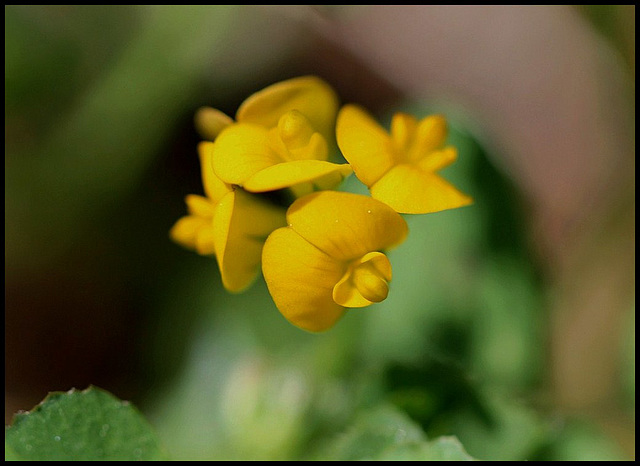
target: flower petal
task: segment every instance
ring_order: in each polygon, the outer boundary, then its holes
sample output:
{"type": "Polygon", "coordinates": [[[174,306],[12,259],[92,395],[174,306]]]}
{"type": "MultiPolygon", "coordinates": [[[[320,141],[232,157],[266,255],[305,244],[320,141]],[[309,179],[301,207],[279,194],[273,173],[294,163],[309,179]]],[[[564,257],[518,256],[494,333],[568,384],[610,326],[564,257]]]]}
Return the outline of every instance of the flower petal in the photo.
{"type": "Polygon", "coordinates": [[[198,254],[203,255],[215,255],[214,229],[213,224],[210,219],[206,224],[201,227],[197,232],[195,240],[195,249],[198,254]]]}
{"type": "Polygon", "coordinates": [[[271,147],[284,161],[301,160],[328,160],[328,146],[325,138],[312,127],[308,119],[301,113],[295,110],[288,112],[280,118],[277,128],[270,129],[268,138],[271,147]]]}
{"type": "Polygon", "coordinates": [[[210,141],[214,141],[218,134],[227,126],[228,126],[234,122],[232,118],[219,110],[209,107],[201,107],[196,113],[194,117],[194,123],[197,131],[203,138],[210,141]]]}
{"type": "Polygon", "coordinates": [[[367,306],[386,299],[388,291],[388,284],[392,276],[391,265],[388,259],[383,253],[377,252],[371,252],[351,264],[348,270],[334,288],[333,293],[333,297],[335,302],[345,307],[355,308],[367,306]]]}
{"type": "Polygon", "coordinates": [[[285,162],[274,165],[261,170],[244,182],[244,188],[251,192],[262,192],[275,190],[290,187],[303,183],[318,183],[318,189],[328,189],[336,186],[347,176],[351,173],[351,167],[347,164],[336,164],[324,161],[314,160],[296,160],[298,161],[285,162]]]}
{"type": "Polygon", "coordinates": [[[386,132],[366,111],[355,105],[346,105],[339,112],[337,121],[336,132],[338,145],[345,158],[351,165],[357,177],[367,186],[371,186],[385,174],[393,165],[394,150],[392,140],[386,132]]]}
{"type": "Polygon", "coordinates": [[[420,213],[430,213],[464,206],[472,203],[472,198],[462,193],[441,177],[433,173],[423,171],[412,165],[402,164],[394,167],[370,188],[372,197],[385,203],[398,212],[415,214],[420,213]]]}
{"type": "Polygon", "coordinates": [[[321,191],[300,198],[291,205],[287,213],[287,221],[291,227],[303,237],[322,251],[339,260],[351,261],[370,252],[391,248],[404,240],[408,231],[407,225],[403,218],[388,206],[368,196],[336,191],[321,191]]]}
{"type": "Polygon", "coordinates": [[[397,149],[400,151],[406,151],[410,146],[414,138],[417,125],[417,121],[415,117],[401,112],[399,112],[393,115],[391,123],[391,136],[397,149]]]}
{"type": "Polygon", "coordinates": [[[208,198],[213,202],[217,202],[225,196],[228,193],[232,191],[232,187],[228,184],[223,182],[213,171],[212,160],[214,143],[205,141],[198,144],[198,150],[201,166],[202,179],[204,190],[208,198]]]}
{"type": "Polygon", "coordinates": [[[440,150],[436,150],[431,152],[420,160],[417,165],[420,169],[426,172],[435,172],[448,166],[457,160],[457,149],[452,146],[448,146],[440,150]]]}
{"type": "Polygon", "coordinates": [[[290,160],[313,160],[326,161],[328,158],[328,146],[325,139],[318,133],[314,133],[310,138],[307,144],[304,146],[288,150],[288,154],[290,155],[290,160]]]}
{"type": "Polygon", "coordinates": [[[314,133],[313,127],[307,118],[300,112],[296,110],[291,110],[283,115],[278,122],[278,134],[288,150],[292,150],[306,146],[307,146],[311,137],[314,133]]]}
{"type": "Polygon", "coordinates": [[[329,141],[333,139],[335,120],[338,107],[338,98],[335,92],[326,82],[315,76],[305,76],[284,81],[274,84],[252,95],[243,102],[237,111],[236,118],[238,122],[254,123],[269,128],[277,126],[279,120],[282,115],[291,110],[297,110],[306,116],[311,122],[314,128],[320,132],[329,141]]]}
{"type": "Polygon", "coordinates": [[[220,134],[214,144],[212,152],[212,163],[215,174],[226,183],[242,185],[246,180],[259,171],[282,161],[276,152],[272,150],[268,142],[268,130],[260,126],[246,123],[232,125],[224,129],[220,134]]]}
{"type": "Polygon", "coordinates": [[[303,238],[291,228],[280,228],[272,233],[266,241],[263,251],[263,273],[270,293],[277,307],[286,319],[294,325],[312,332],[324,331],[332,327],[343,314],[345,309],[333,301],[333,289],[344,273],[346,266],[325,254],[303,238]]]}
{"type": "Polygon", "coordinates": [[[197,195],[190,194],[185,197],[185,201],[187,205],[187,209],[190,215],[211,219],[215,212],[215,205],[209,198],[197,195]]]}
{"type": "Polygon", "coordinates": [[[447,136],[448,131],[447,122],[444,116],[440,115],[430,115],[419,121],[416,130],[414,145],[417,151],[426,154],[443,146],[447,136]]]}
{"type": "Polygon", "coordinates": [[[364,298],[353,283],[353,279],[351,271],[347,271],[343,276],[338,283],[334,287],[332,296],[334,301],[339,305],[350,308],[359,308],[371,305],[373,302],[364,298]]]}
{"type": "MultiPolygon", "coordinates": [[[[207,229],[212,226],[212,219],[193,215],[188,215],[179,219],[170,230],[170,235],[171,239],[182,246],[192,250],[196,250],[199,254],[206,255],[210,255],[215,253],[215,249],[212,241],[206,241],[207,235],[207,229]]],[[[211,230],[208,231],[210,236],[211,230]]]]}
{"type": "Polygon", "coordinates": [[[217,206],[214,222],[214,229],[215,247],[223,284],[226,289],[233,292],[241,292],[252,283],[258,273],[260,264],[263,244],[268,235],[275,229],[285,225],[285,213],[283,208],[273,205],[238,188],[224,197],[217,206]]]}

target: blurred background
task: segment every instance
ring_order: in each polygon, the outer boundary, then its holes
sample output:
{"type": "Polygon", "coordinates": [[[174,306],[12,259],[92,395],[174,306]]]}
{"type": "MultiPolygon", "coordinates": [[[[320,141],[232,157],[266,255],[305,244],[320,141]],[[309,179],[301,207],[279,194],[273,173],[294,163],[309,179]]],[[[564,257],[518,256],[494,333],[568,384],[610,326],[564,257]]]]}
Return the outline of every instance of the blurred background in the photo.
{"type": "MultiPolygon", "coordinates": [[[[175,459],[289,459],[323,457],[323,443],[348,428],[355,416],[381,404],[394,406],[422,427],[429,437],[455,434],[469,453],[478,459],[635,459],[635,6],[350,6],[5,6],[5,424],[17,410],[29,410],[51,391],[96,385],[136,404],[151,422],[175,459]],[[248,95],[276,81],[313,73],[331,83],[343,101],[363,104],[386,125],[392,112],[445,113],[451,122],[450,142],[459,148],[459,160],[442,174],[476,199],[472,207],[423,216],[408,216],[410,238],[390,255],[395,274],[389,298],[379,305],[351,312],[331,331],[314,336],[293,327],[277,312],[261,279],[242,296],[223,290],[215,261],[182,249],[167,238],[170,227],[185,212],[184,195],[202,193],[192,115],[204,104],[232,114],[248,95]]],[[[364,188],[352,176],[341,189],[357,192],[364,188]]]]}

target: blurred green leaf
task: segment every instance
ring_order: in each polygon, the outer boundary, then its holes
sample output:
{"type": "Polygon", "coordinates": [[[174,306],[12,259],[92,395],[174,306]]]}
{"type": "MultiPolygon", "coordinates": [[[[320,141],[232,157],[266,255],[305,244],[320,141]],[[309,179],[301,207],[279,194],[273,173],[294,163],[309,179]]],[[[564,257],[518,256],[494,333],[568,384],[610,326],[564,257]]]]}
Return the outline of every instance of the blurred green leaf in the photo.
{"type": "Polygon", "coordinates": [[[547,445],[533,457],[528,458],[533,461],[623,461],[631,459],[624,454],[619,445],[592,422],[576,419],[569,419],[556,423],[547,445]]]}
{"type": "Polygon", "coordinates": [[[15,459],[36,461],[43,460],[164,460],[168,459],[151,426],[130,403],[122,401],[105,391],[95,387],[91,387],[83,391],[55,392],[50,394],[30,412],[16,414],[11,425],[5,431],[6,456],[10,459],[15,459]]]}
{"type": "Polygon", "coordinates": [[[364,413],[356,419],[352,426],[316,457],[320,460],[337,461],[372,460],[399,461],[451,461],[474,460],[466,453],[458,440],[453,437],[442,437],[429,442],[420,428],[398,410],[387,406],[381,406],[364,413]]]}
{"type": "MultiPolygon", "coordinates": [[[[307,374],[287,364],[276,364],[271,353],[260,347],[247,319],[247,308],[251,302],[246,295],[218,295],[220,299],[233,303],[223,308],[224,313],[199,320],[198,330],[191,340],[191,347],[182,372],[171,387],[158,393],[153,403],[146,409],[165,444],[174,458],[187,461],[210,460],[220,461],[249,460],[290,460],[306,434],[305,417],[318,388],[312,385],[307,374]]],[[[259,310],[273,313],[272,317],[279,317],[276,310],[267,308],[262,304],[259,310]]]]}
{"type": "Polygon", "coordinates": [[[8,173],[6,192],[8,216],[11,220],[7,225],[8,261],[12,264],[23,264],[25,259],[52,260],[84,233],[86,224],[104,209],[114,206],[133,190],[159,149],[167,142],[167,132],[180,115],[198,105],[198,91],[206,75],[210,56],[229,31],[230,20],[237,11],[235,6],[139,6],[140,21],[137,29],[112,65],[101,69],[101,73],[51,134],[31,153],[7,154],[8,173]]]}
{"type": "Polygon", "coordinates": [[[442,428],[449,432],[455,432],[470,453],[480,460],[506,461],[518,461],[529,460],[542,446],[548,442],[551,429],[549,422],[524,401],[517,400],[513,395],[498,395],[496,386],[486,387],[481,392],[483,404],[491,414],[493,420],[490,424],[466,411],[453,412],[449,419],[444,419],[442,428]]]}
{"type": "Polygon", "coordinates": [[[463,447],[457,438],[452,436],[440,437],[434,440],[420,443],[403,445],[389,449],[384,452],[376,459],[382,461],[473,461],[474,459],[466,453],[463,447]]]}
{"type": "Polygon", "coordinates": [[[468,416],[481,420],[484,425],[491,426],[493,422],[492,414],[486,409],[479,393],[476,381],[472,380],[455,361],[445,359],[441,360],[430,359],[419,365],[392,365],[385,371],[386,385],[389,400],[402,409],[430,435],[434,433],[439,435],[448,431],[439,432],[432,429],[433,425],[437,428],[443,419],[448,419],[456,413],[464,412],[468,416]]]}
{"type": "Polygon", "coordinates": [[[511,256],[496,254],[487,259],[478,272],[476,300],[473,307],[475,316],[473,323],[470,349],[471,371],[494,384],[503,384],[510,387],[522,388],[533,386],[540,378],[545,360],[545,351],[543,325],[542,305],[539,292],[535,285],[531,270],[524,267],[523,263],[511,256]]]}
{"type": "Polygon", "coordinates": [[[130,39],[138,24],[141,9],[131,5],[7,5],[5,9],[5,109],[7,120],[7,146],[16,148],[37,146],[54,123],[66,116],[66,112],[76,104],[78,99],[118,54],[130,39]]]}
{"type": "Polygon", "coordinates": [[[577,5],[578,9],[597,31],[610,41],[613,46],[616,47],[625,59],[630,69],[635,70],[635,5],[595,5],[588,4],[584,5],[577,5]]]}
{"type": "Polygon", "coordinates": [[[5,461],[19,461],[20,459],[19,457],[7,443],[6,439],[5,442],[5,461]]]}

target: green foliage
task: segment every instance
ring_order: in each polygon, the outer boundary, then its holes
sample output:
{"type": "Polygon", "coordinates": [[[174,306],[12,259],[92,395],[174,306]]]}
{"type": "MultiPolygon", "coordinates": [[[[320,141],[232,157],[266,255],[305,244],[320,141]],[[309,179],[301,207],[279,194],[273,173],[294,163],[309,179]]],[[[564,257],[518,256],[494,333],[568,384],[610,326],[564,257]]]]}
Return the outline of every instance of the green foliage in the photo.
{"type": "MultiPolygon", "coordinates": [[[[64,250],[100,212],[126,197],[140,181],[153,158],[166,142],[162,136],[175,122],[176,115],[200,104],[194,96],[208,65],[202,59],[221,39],[227,29],[228,18],[235,10],[230,6],[195,6],[177,9],[171,6],[138,7],[130,11],[107,8],[106,12],[126,19],[142,16],[130,40],[121,46],[115,33],[111,43],[93,44],[96,49],[123,47],[102,74],[87,83],[83,68],[99,66],[95,60],[83,65],[71,63],[67,56],[71,53],[60,37],[56,41],[36,40],[45,31],[33,27],[32,11],[7,8],[11,18],[10,50],[19,60],[7,59],[7,95],[21,102],[25,86],[32,91],[28,94],[37,101],[38,115],[42,113],[42,102],[51,98],[71,100],[77,104],[69,111],[42,115],[42,119],[65,116],[51,133],[43,133],[40,128],[28,127],[34,134],[26,144],[21,140],[8,143],[16,148],[6,155],[12,174],[7,181],[8,208],[12,217],[7,230],[9,241],[18,246],[28,244],[23,234],[36,232],[43,223],[48,225],[48,242],[32,238],[29,249],[9,248],[8,261],[14,260],[13,254],[26,254],[30,260],[49,259],[64,250]],[[59,83],[71,82],[91,88],[87,93],[71,97],[63,93],[52,93],[59,83]],[[26,186],[38,186],[36,203],[30,196],[34,194],[24,190],[26,186]],[[14,25],[21,21],[29,25],[29,30],[14,25]],[[40,55],[56,65],[37,59],[40,55]]],[[[105,14],[92,19],[79,15],[78,23],[88,22],[98,29],[105,27],[105,14]]],[[[93,47],[77,41],[72,43],[79,48],[72,56],[93,54],[93,47]]],[[[9,113],[9,123],[23,124],[22,117],[34,125],[32,114],[22,115],[9,113]]],[[[17,264],[24,261],[16,256],[17,264]]],[[[96,35],[87,32],[83,37],[96,35]]]]}
{"type": "MultiPolygon", "coordinates": [[[[6,189],[7,274],[11,282],[21,279],[15,270],[30,269],[48,279],[59,274],[59,259],[92,267],[92,280],[113,284],[113,275],[130,284],[123,294],[139,296],[138,312],[147,318],[139,383],[149,391],[137,403],[157,429],[157,436],[136,409],[99,389],[52,394],[30,413],[18,414],[6,431],[5,459],[167,459],[162,443],[175,459],[198,460],[330,460],[576,460],[624,458],[619,449],[595,425],[546,413],[535,401],[548,373],[545,289],[529,250],[525,223],[527,215],[516,189],[496,168],[481,142],[463,129],[450,110],[413,104],[406,112],[419,116],[438,110],[451,117],[450,143],[459,149],[459,159],[441,174],[475,199],[473,206],[432,215],[406,217],[411,232],[405,243],[389,253],[394,275],[388,300],[364,310],[353,310],[330,332],[313,336],[291,327],[278,312],[262,282],[240,295],[229,295],[221,286],[215,261],[184,252],[167,239],[168,229],[183,209],[182,196],[200,181],[184,167],[197,165],[194,133],[177,142],[176,127],[191,128],[192,111],[200,105],[231,104],[242,86],[257,88],[270,77],[255,63],[258,56],[272,57],[279,52],[254,47],[247,40],[271,43],[252,31],[249,10],[231,6],[159,7],[66,7],[5,7],[6,189]],[[223,53],[233,48],[233,61],[223,53]]],[[[635,418],[635,309],[632,305],[622,335],[620,368],[625,406],[635,418]]],[[[618,20],[619,6],[590,6],[587,11],[607,34],[618,20]]],[[[368,193],[354,175],[343,184],[344,191],[368,193]]]]}
{"type": "Polygon", "coordinates": [[[541,451],[539,456],[530,458],[534,460],[575,461],[625,461],[630,459],[620,452],[619,446],[609,438],[605,436],[593,424],[580,420],[572,419],[562,425],[555,431],[546,448],[541,451]]]}
{"type": "Polygon", "coordinates": [[[532,459],[535,453],[550,440],[551,430],[551,422],[532,408],[530,403],[524,400],[518,400],[512,395],[499,394],[501,389],[484,387],[478,391],[484,407],[492,415],[490,423],[468,411],[461,410],[448,416],[443,427],[456,433],[470,453],[482,460],[511,461],[523,461],[532,459]]]}
{"type": "Polygon", "coordinates": [[[485,405],[476,382],[470,378],[460,365],[453,360],[447,359],[438,360],[432,359],[418,364],[406,365],[394,364],[390,365],[385,372],[385,390],[390,401],[401,408],[414,420],[418,422],[427,433],[441,434],[437,431],[445,421],[458,413],[474,418],[484,425],[491,426],[494,420],[490,411],[485,405]]]}
{"type": "Polygon", "coordinates": [[[5,459],[38,461],[45,460],[122,460],[163,460],[167,458],[154,431],[148,423],[130,403],[121,401],[105,391],[93,386],[83,391],[53,392],[31,412],[15,414],[12,425],[5,430],[5,459]]]}
{"type": "Polygon", "coordinates": [[[427,440],[421,429],[401,412],[386,405],[363,412],[354,422],[345,433],[341,435],[326,447],[324,451],[318,455],[318,459],[330,461],[378,460],[393,461],[464,461],[473,460],[455,437],[442,437],[431,441],[427,440]]]}

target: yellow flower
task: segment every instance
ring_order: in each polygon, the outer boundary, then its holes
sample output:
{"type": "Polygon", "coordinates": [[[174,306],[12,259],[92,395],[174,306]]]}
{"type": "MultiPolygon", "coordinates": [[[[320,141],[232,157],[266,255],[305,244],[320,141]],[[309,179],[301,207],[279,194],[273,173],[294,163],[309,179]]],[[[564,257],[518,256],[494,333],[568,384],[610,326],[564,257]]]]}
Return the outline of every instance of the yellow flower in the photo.
{"type": "MultiPolygon", "coordinates": [[[[277,126],[282,115],[292,110],[296,110],[303,114],[327,141],[332,141],[334,137],[335,122],[339,104],[337,95],[334,91],[326,82],[315,76],[304,76],[283,81],[269,86],[253,94],[244,101],[237,110],[236,119],[237,123],[248,123],[270,128],[277,126]]],[[[233,123],[233,119],[217,109],[203,107],[197,113],[195,119],[196,126],[200,133],[207,139],[213,141],[223,128],[233,123]]]]}
{"type": "Polygon", "coordinates": [[[446,120],[440,115],[428,116],[419,121],[407,114],[397,113],[392,119],[390,135],[365,111],[356,105],[346,105],[339,112],[336,131],[338,145],[344,156],[351,165],[357,177],[368,187],[373,197],[385,203],[400,213],[430,213],[464,206],[472,203],[472,198],[462,193],[435,172],[454,162],[458,154],[454,147],[444,145],[447,134],[446,120]]]}
{"type": "Polygon", "coordinates": [[[233,119],[220,110],[209,107],[202,107],[195,113],[194,122],[196,129],[205,140],[214,141],[220,132],[226,127],[235,122],[233,119]]]}
{"type": "Polygon", "coordinates": [[[217,175],[227,183],[236,184],[251,192],[265,192],[291,187],[297,197],[315,190],[330,189],[336,186],[352,172],[349,164],[335,164],[327,161],[329,154],[327,140],[319,133],[315,131],[308,118],[297,110],[290,110],[280,117],[277,126],[270,129],[256,124],[246,123],[233,124],[224,129],[216,139],[213,158],[213,168],[217,175]]]}
{"type": "Polygon", "coordinates": [[[238,185],[251,192],[261,192],[290,188],[297,197],[313,191],[333,188],[352,172],[348,164],[335,164],[328,162],[330,148],[335,146],[334,129],[339,100],[332,88],[322,80],[313,76],[305,76],[274,84],[252,95],[242,103],[237,112],[236,121],[218,110],[206,107],[199,110],[195,119],[196,126],[206,139],[215,140],[214,169],[218,177],[227,183],[238,185]]]}
{"type": "Polygon", "coordinates": [[[277,229],[268,237],[263,250],[263,273],[269,290],[278,309],[292,324],[309,331],[318,332],[332,327],[345,311],[345,307],[364,307],[387,298],[391,277],[391,266],[387,258],[381,251],[395,246],[403,241],[409,231],[403,218],[388,206],[367,196],[335,191],[323,191],[305,196],[295,201],[287,211],[287,227],[277,229]]]}
{"type": "Polygon", "coordinates": [[[283,208],[275,206],[255,196],[221,181],[214,173],[211,164],[214,143],[204,141],[197,146],[201,163],[203,184],[206,197],[195,195],[188,195],[186,199],[189,215],[179,219],[170,231],[171,238],[178,243],[203,255],[215,254],[221,274],[223,284],[227,290],[234,292],[241,291],[250,285],[257,275],[260,267],[262,247],[267,236],[275,229],[285,225],[285,212],[283,208]]]}

